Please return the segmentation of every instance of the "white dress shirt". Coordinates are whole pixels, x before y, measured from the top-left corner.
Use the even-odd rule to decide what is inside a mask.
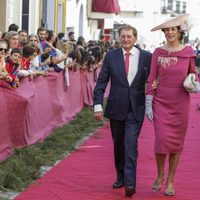
[[[135,47],[134,47],[128,52],[130,53],[129,60],[129,68],[127,78],[129,85],[130,86],[135,77],[138,70],[139,54],[140,54],[139,50]],[[124,59],[125,61],[125,56],[126,52],[122,47],[123,55],[124,55]]]
[[[129,85],[130,86],[136,75],[138,70],[138,65],[139,61],[140,51],[135,47],[134,47],[128,52],[130,53],[129,60],[129,68],[127,78]],[[101,104],[96,104],[98,105],[94,105],[94,112],[101,112],[103,110]],[[124,59],[125,62],[125,57],[126,51],[122,48]]]

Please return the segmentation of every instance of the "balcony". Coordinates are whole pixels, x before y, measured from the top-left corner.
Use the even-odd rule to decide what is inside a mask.
[[[113,19],[116,15],[120,13],[120,8],[118,0],[108,0],[110,1],[104,0],[100,0],[102,1],[96,0],[88,0],[88,18],[93,19],[103,19],[108,18]]]

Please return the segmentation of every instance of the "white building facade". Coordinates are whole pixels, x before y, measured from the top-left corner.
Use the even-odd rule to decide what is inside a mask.
[[[157,46],[159,45],[165,40],[164,35],[161,31],[151,32],[150,30],[154,27],[158,25],[168,19],[172,16],[176,16],[180,14],[185,14],[189,12],[189,1],[191,4],[191,1],[183,0],[155,0],[151,1],[141,0],[120,0],[121,12],[121,13],[116,19],[117,23],[127,23],[132,25],[137,28],[138,32],[138,43],[142,44],[143,43],[144,43],[149,46]]]
[[[19,30],[21,29],[25,29],[29,31],[29,33],[35,33],[39,25],[39,21],[40,15],[38,14],[40,9],[40,0],[1,0],[0,15],[0,31],[3,32],[7,31],[9,25],[13,23],[17,24],[19,26]]]
[[[189,39],[192,40],[200,36],[200,20],[198,14],[200,7],[200,0],[154,0],[150,1],[144,0],[119,0],[121,11],[118,15],[111,13],[104,13],[92,12],[92,0],[1,0],[0,15],[0,31],[2,32],[7,31],[8,26],[12,23],[16,23],[19,27],[19,29],[26,29],[30,33],[35,33],[38,27],[43,26],[56,32],[54,33],[62,32],[66,32],[66,39],[69,32],[71,31],[75,32],[75,39],[82,35],[86,40],[95,40],[99,39],[100,34],[107,34],[104,30],[110,30],[111,37],[117,38],[117,27],[121,24],[127,23],[136,27],[138,31],[138,42],[157,46],[165,39],[161,31],[151,32],[150,29],[168,19],[171,15],[176,16],[174,15],[189,13],[193,20],[194,26],[189,35]]]
[[[165,40],[164,35],[161,31],[151,32],[150,30],[154,27],[158,25],[168,19],[172,16],[176,16],[180,14],[190,14],[194,25],[189,34],[189,38],[192,42],[196,37],[199,37],[200,33],[200,20],[198,16],[198,13],[200,9],[200,0],[154,0],[150,1],[144,0],[119,0],[121,11],[119,15],[112,14],[98,13],[94,13],[90,14],[88,20],[91,21],[92,26],[91,31],[92,34],[90,36],[92,39],[97,39],[97,37],[95,38],[94,35],[98,36],[100,34],[100,30],[98,28],[98,24],[100,20],[104,19],[104,29],[109,29],[115,32],[115,28],[123,24],[129,24],[137,28],[138,32],[138,43],[144,43],[149,46],[153,46],[154,47],[159,45]]]
[[[75,33],[75,39],[76,39],[80,36],[86,37],[84,38],[87,40],[91,39],[90,38],[90,33],[89,26],[87,18],[87,0],[67,0],[67,9],[66,14],[67,12],[66,19],[66,34],[67,36],[69,32],[72,31]]]
[[[58,32],[65,32],[66,28],[66,0],[1,0],[0,15],[0,31],[3,32],[7,31],[10,24],[14,23],[18,25],[19,26],[19,30],[24,29],[28,31],[29,33],[33,33],[35,34],[40,26],[44,26],[45,28],[53,30],[57,33]]]

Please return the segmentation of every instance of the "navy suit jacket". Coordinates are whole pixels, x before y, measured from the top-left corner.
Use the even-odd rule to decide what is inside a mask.
[[[127,116],[130,111],[130,105],[134,116],[136,120],[141,122],[144,120],[145,106],[145,83],[148,77],[150,69],[151,59],[151,53],[141,49],[135,46],[140,52],[138,66],[138,70],[135,77],[130,86],[127,79],[125,69],[125,63],[122,48],[115,49],[108,52],[105,57],[94,91],[94,105],[99,104],[103,105],[104,93],[107,85],[110,80],[110,90],[104,115],[105,117],[117,120],[124,120]]]

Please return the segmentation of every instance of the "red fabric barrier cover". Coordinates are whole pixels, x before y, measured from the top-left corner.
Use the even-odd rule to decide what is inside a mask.
[[[89,73],[85,71],[82,71],[81,82],[84,87],[82,87],[83,91],[83,95],[84,103],[87,105],[93,105],[93,95],[94,83],[93,85],[94,79],[94,75],[93,73]]]
[[[47,137],[55,127],[61,126],[72,120],[81,109],[86,105],[93,105],[93,89],[95,85],[93,72],[83,72],[79,70],[75,72],[70,72],[70,86],[66,89],[64,85],[63,72],[58,73],[54,72],[50,73],[46,78],[42,76],[36,78],[31,81],[29,81],[27,77],[20,81],[20,87],[16,89],[12,89],[5,83],[1,81],[0,88],[0,98],[2,105],[0,108],[0,124],[1,128],[0,137],[0,162],[12,154],[13,149],[23,147],[34,143]]]
[[[120,9],[119,2],[118,0],[93,0],[92,11],[95,12],[110,13],[114,13],[118,14],[120,13]]]

